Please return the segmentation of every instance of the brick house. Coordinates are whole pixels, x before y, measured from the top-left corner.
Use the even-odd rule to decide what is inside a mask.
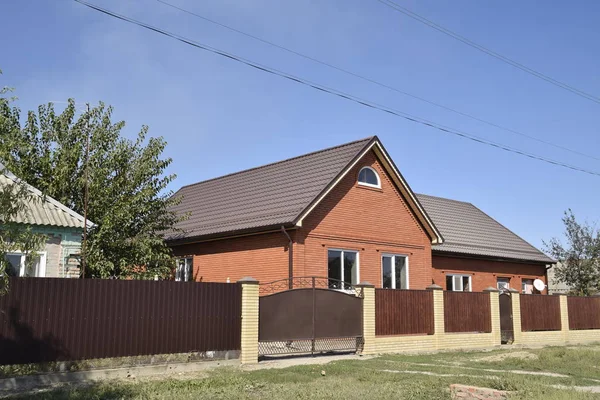
[[[507,277],[511,286],[520,288],[522,279],[546,279],[546,267],[552,260],[470,204],[413,193],[378,138],[373,137],[183,187],[176,194],[182,201],[173,209],[180,214],[188,214],[189,218],[178,225],[179,232],[168,233],[166,240],[179,258],[176,279],[187,280],[233,282],[245,276],[251,276],[264,283],[293,276],[320,276],[352,283],[368,281],[380,287],[422,289],[434,282],[450,290],[481,290],[488,286],[503,285]],[[476,230],[468,228],[472,223],[478,225]]]

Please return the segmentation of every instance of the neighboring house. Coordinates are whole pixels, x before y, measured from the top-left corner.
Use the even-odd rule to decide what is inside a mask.
[[[79,278],[79,256],[81,251],[82,235],[84,227],[84,218],[80,215],[49,196],[43,196],[40,191],[28,185],[28,188],[34,196],[32,200],[28,201],[27,210],[24,214],[17,216],[16,222],[31,226],[33,232],[43,234],[47,237],[45,247],[37,253],[36,261],[30,271],[25,269],[25,255],[19,252],[9,253],[7,257],[12,267],[8,274],[14,276],[58,277],[69,278]],[[0,175],[0,185],[12,184],[17,177],[7,172]],[[93,225],[89,220],[87,226]]]
[[[571,291],[571,287],[563,282],[557,282],[555,276],[555,268],[561,265],[559,261],[558,263],[548,270],[548,290],[550,294],[555,294],[555,293],[559,294],[563,293],[563,294],[567,293]]]
[[[379,287],[423,289],[434,282],[449,290],[479,291],[489,286],[508,284],[519,289],[531,279],[546,279],[546,265],[553,261],[470,204],[428,196],[414,194],[377,137],[373,137],[183,187],[175,195],[183,200],[173,209],[181,215],[189,213],[189,218],[177,225],[181,232],[168,234],[166,240],[180,259],[177,276],[181,280],[233,282],[245,276],[251,276],[264,283],[293,276],[322,276],[355,284],[366,280]]]

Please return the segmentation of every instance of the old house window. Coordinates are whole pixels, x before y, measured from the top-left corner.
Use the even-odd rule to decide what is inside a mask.
[[[22,277],[45,277],[46,263],[46,253],[37,253],[35,256],[34,262],[28,265],[26,261],[28,257],[32,257],[32,255],[28,256],[20,252],[12,252],[5,255],[9,265],[7,269],[7,273],[9,276]]]
[[[193,261],[192,257],[188,257],[182,258],[177,259],[176,269],[175,274],[175,281],[182,281],[186,282],[193,279]]]
[[[451,274],[446,276],[446,290],[453,291],[465,291],[469,292],[472,291],[471,284],[471,276],[469,275]]]
[[[374,169],[370,167],[363,167],[360,171],[358,177],[358,184],[361,185],[373,187],[377,188],[381,188],[380,180],[378,175]]]
[[[382,257],[382,288],[399,289],[408,289],[408,257],[401,255],[394,255],[384,254]]]
[[[329,288],[344,289],[348,284],[352,286],[358,284],[359,274],[359,265],[358,252],[346,250],[328,249],[328,268]]]

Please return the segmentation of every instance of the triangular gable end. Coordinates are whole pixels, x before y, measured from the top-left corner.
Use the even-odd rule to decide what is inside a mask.
[[[432,244],[440,244],[444,242],[442,235],[435,226],[412,190],[397,168],[377,136],[374,136],[344,169],[338,175],[309,205],[296,219],[294,222],[296,226],[302,226],[303,221],[317,206],[337,185],[360,160],[371,150],[373,150],[378,159],[389,175],[393,180],[396,186],[407,202],[407,204],[424,228],[431,239]]]

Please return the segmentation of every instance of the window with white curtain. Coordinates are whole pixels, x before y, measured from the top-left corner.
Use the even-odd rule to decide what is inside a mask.
[[[382,254],[382,288],[399,289],[408,289],[408,257],[403,255]]]
[[[464,291],[468,292],[472,291],[471,282],[471,275],[454,274],[450,274],[446,276],[446,290],[451,291]]]

